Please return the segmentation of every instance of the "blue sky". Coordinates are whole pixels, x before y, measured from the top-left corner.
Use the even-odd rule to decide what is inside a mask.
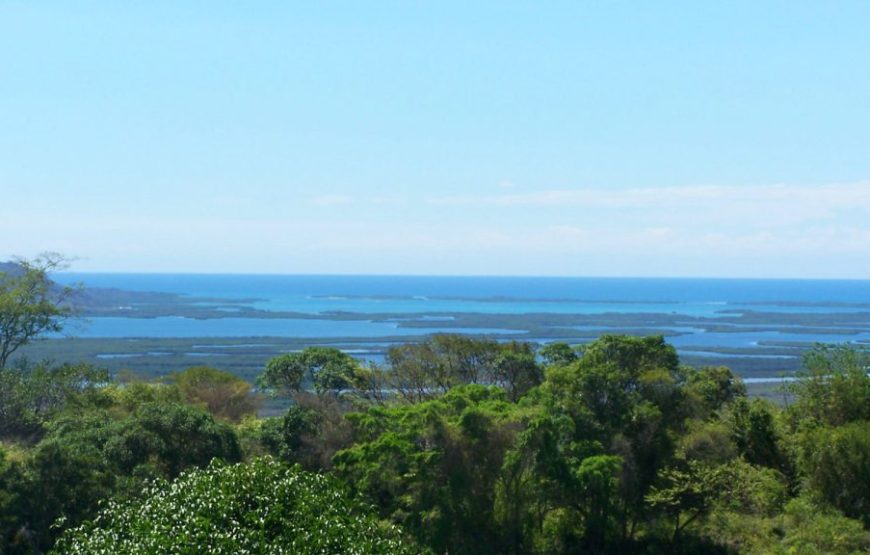
[[[870,2],[299,2],[39,2],[0,0],[0,257],[52,250],[79,257],[75,270],[322,273],[809,277],[870,278]]]

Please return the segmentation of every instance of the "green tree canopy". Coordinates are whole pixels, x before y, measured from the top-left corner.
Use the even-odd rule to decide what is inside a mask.
[[[268,361],[264,372],[257,381],[260,386],[280,394],[288,394],[301,390],[306,382],[311,383],[318,394],[337,393],[356,385],[360,374],[360,366],[354,358],[338,349],[326,347],[309,347],[299,352],[277,356]]]
[[[819,345],[805,355],[800,379],[793,383],[790,388],[797,400],[790,408],[790,413],[797,418],[822,424],[835,426],[861,420],[870,420],[870,351],[847,345]]]
[[[186,368],[184,371],[170,375],[170,381],[178,387],[182,395],[188,402],[204,406],[209,412],[217,417],[236,422],[245,416],[253,415],[257,408],[257,401],[251,392],[251,384],[228,372],[205,366]]]
[[[6,271],[0,271],[0,369],[5,368],[10,356],[22,346],[44,334],[62,331],[64,319],[72,313],[66,301],[73,289],[56,286],[49,277],[49,273],[64,266],[64,259],[55,253],[46,253],[32,260],[20,259],[13,265],[5,264]]]
[[[234,463],[242,458],[235,432],[228,425],[215,421],[210,414],[191,406],[171,403],[145,403],[133,413],[120,418],[114,418],[106,411],[96,410],[83,414],[67,414],[53,421],[45,438],[34,447],[26,460],[27,472],[19,497],[26,524],[46,547],[56,533],[50,529],[58,518],[64,518],[68,524],[75,525],[92,516],[99,502],[114,495],[129,495],[140,488],[144,480],[155,477],[172,478],[190,466],[207,466],[215,457]]]
[[[540,348],[538,354],[547,366],[560,365],[566,365],[575,361],[579,358],[579,354],[577,350],[568,344],[563,342],[553,342],[547,344]]]
[[[818,428],[806,433],[800,442],[800,468],[811,489],[832,506],[837,508],[847,516],[861,520],[870,528],[870,421],[861,421],[833,428]]]
[[[58,366],[41,364],[31,367],[0,370],[0,438],[15,438],[26,441],[34,442],[42,436],[45,425],[64,410],[79,404],[88,404],[88,399],[98,396],[100,387],[108,382],[109,378],[107,371],[84,364],[65,364]]]
[[[331,553],[400,555],[421,553],[420,549],[401,535],[397,528],[381,524],[369,508],[350,498],[335,481],[327,477],[293,468],[269,459],[257,459],[250,463],[228,466],[213,463],[209,468],[185,473],[172,483],[158,482],[145,490],[141,497],[127,501],[112,501],[103,509],[98,518],[66,533],[57,544],[54,553],[67,555],[105,553],[136,555],[172,555],[261,553],[297,555]]]
[[[387,408],[376,407],[364,412],[349,415],[357,441],[355,445],[336,454],[334,460],[336,474],[381,508],[381,514],[412,533],[421,544],[430,546],[438,553],[503,553],[502,533],[493,516],[494,497],[504,455],[516,432],[518,407],[506,401],[501,388],[478,385],[464,385],[452,389],[443,396],[430,401]]]
[[[420,402],[440,396],[453,387],[468,384],[498,385],[504,387],[512,401],[516,401],[530,389],[540,383],[543,377],[543,370],[537,362],[532,344],[516,342],[501,344],[492,340],[472,338],[453,334],[437,334],[423,342],[393,346],[389,349],[387,358],[389,363],[386,381],[391,389],[408,402]]]

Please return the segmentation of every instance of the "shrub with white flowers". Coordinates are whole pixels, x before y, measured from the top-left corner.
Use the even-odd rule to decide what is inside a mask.
[[[383,554],[421,553],[420,549],[402,535],[396,527],[380,522],[371,508],[349,497],[334,479],[285,465],[267,457],[248,463],[231,465],[215,462],[207,468],[185,472],[172,482],[156,481],[136,500],[108,502],[94,520],[67,531],[55,546],[55,553],[71,554],[185,555],[192,554],[312,554],[316,553]]]

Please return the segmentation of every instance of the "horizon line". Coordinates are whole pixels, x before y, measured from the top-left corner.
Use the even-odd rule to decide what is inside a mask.
[[[707,280],[764,281],[870,281],[870,277],[859,278],[855,277],[801,277],[767,276],[763,277],[753,276],[700,276],[696,275],[684,276],[624,275],[569,275],[565,274],[553,275],[531,274],[446,274],[402,273],[333,273],[311,272],[242,272],[236,271],[218,272],[196,271],[151,271],[121,270],[87,270],[81,271],[63,270],[53,274],[80,274],[149,275],[216,276],[255,276],[288,277],[365,277],[388,278],[444,278],[463,279],[467,278],[508,279],[594,279],[617,280]]]

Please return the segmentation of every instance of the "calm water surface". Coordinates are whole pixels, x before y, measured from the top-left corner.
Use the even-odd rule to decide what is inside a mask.
[[[65,273],[55,276],[61,283],[82,283],[87,287],[110,287],[124,290],[163,292],[186,296],[222,299],[254,299],[249,305],[268,310],[294,311],[314,315],[338,311],[366,314],[427,314],[436,319],[439,313],[480,313],[503,314],[545,313],[580,314],[629,313],[659,313],[714,318],[729,315],[722,311],[741,310],[788,313],[835,313],[870,312],[870,281],[787,280],[459,277],[331,276]],[[69,333],[90,337],[175,337],[286,336],[311,338],[413,336],[437,332],[439,328],[401,328],[397,322],[339,321],[320,319],[258,319],[230,317],[210,320],[178,318],[133,319],[127,318],[94,318],[70,328]],[[870,322],[865,323],[868,332],[857,335],[784,333],[778,331],[711,333],[689,327],[666,328],[683,334],[668,339],[680,348],[751,347],[765,341],[870,341]],[[516,333],[516,330],[442,328],[459,333]]]

